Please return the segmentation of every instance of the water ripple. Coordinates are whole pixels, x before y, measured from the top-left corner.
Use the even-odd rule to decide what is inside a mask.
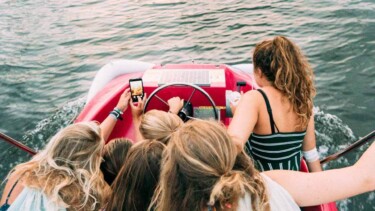
[[[317,117],[317,132],[321,150],[330,153],[347,145],[344,141],[351,142],[353,138],[367,133],[375,128],[375,115],[373,111],[375,87],[375,32],[375,2],[363,0],[349,1],[284,1],[280,0],[271,2],[256,0],[250,2],[242,0],[216,1],[185,1],[177,0],[129,1],[125,2],[108,0],[66,1],[49,0],[19,1],[4,0],[0,2],[0,100],[0,119],[12,119],[5,124],[0,122],[0,130],[22,139],[25,131],[32,131],[42,125],[55,121],[64,125],[66,118],[62,115],[58,115],[46,123],[49,115],[53,115],[55,109],[85,95],[97,70],[112,59],[135,59],[158,63],[181,63],[181,62],[238,64],[251,62],[251,52],[256,43],[263,39],[282,34],[287,36],[299,45],[308,58],[315,71],[317,92],[314,104],[320,108]],[[374,207],[373,195],[366,195],[340,202],[340,210],[361,210],[361,203],[368,209]],[[31,133],[30,142],[37,142],[54,132],[56,128],[46,128],[37,133]],[[346,165],[356,158],[357,152],[354,156],[340,160],[331,167]],[[9,147],[0,145],[4,150]]]

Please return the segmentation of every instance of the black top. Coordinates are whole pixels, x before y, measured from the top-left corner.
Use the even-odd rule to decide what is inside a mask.
[[[302,150],[302,144],[306,131],[300,132],[294,132],[284,133],[279,131],[275,123],[273,118],[272,111],[269,101],[265,93],[260,88],[258,90],[264,98],[269,116],[271,128],[272,133],[268,135],[264,135],[252,133],[245,145],[245,151],[254,159],[254,163],[260,171],[264,171],[276,169],[293,170],[299,171],[302,155],[301,148]]]

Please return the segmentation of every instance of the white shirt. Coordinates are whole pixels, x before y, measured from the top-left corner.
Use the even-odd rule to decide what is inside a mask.
[[[282,186],[275,182],[267,176],[265,174],[261,173],[262,178],[263,177],[269,198],[269,200],[271,211],[300,211],[299,207],[296,203],[291,196]],[[249,193],[246,193],[244,197],[240,198],[238,205],[238,211],[252,211],[251,202],[251,198]]]
[[[7,211],[21,211],[19,210],[26,211],[66,211],[66,208],[61,207],[54,203],[49,200],[48,198],[41,190],[33,188],[24,187],[24,188],[20,194],[11,205]]]

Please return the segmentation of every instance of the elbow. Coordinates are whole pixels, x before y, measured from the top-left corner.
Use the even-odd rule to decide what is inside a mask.
[[[370,191],[374,191],[375,189],[375,175],[373,174],[365,174],[363,181],[363,186],[367,189],[366,192]]]
[[[369,166],[361,166],[357,164],[356,164],[350,168],[354,168],[354,172],[356,172],[358,176],[358,178],[360,182],[359,186],[360,186],[361,193],[372,191],[374,191],[375,189],[375,177],[374,170],[369,168],[367,167]]]
[[[232,141],[236,147],[239,154],[243,149],[244,147],[244,143],[247,141],[244,141],[238,137],[234,136],[231,136]]]

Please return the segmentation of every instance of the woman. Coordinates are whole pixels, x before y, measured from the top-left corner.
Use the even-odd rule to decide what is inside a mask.
[[[183,106],[183,100],[178,97],[173,97],[168,100],[169,110],[168,112],[157,110],[151,110],[143,114],[143,104],[146,100],[146,96],[144,99],[138,98],[138,105],[130,104],[132,112],[132,116],[134,123],[137,136],[137,140],[142,140],[144,139],[161,141],[162,143],[167,144],[169,140],[171,133],[183,124],[183,121],[179,118],[178,113]]]
[[[33,157],[30,161],[16,166],[9,176],[9,180],[5,188],[1,202],[3,211],[9,207],[8,211],[15,210],[97,210],[102,207],[110,193],[109,187],[104,180],[100,171],[101,158],[104,142],[101,136],[100,128],[95,122],[88,122],[86,123],[79,123],[68,126],[56,134],[50,141],[43,150]]]
[[[171,134],[179,127],[183,124],[183,121],[175,114],[158,110],[151,110],[144,114],[142,118],[141,117],[141,122],[139,128],[140,132],[145,139],[154,139],[163,143],[168,144]]]
[[[369,148],[355,165],[350,167],[313,173],[308,173],[280,170],[261,173],[255,170],[250,159],[238,153],[236,147],[223,127],[213,122],[200,120],[186,123],[173,134],[163,156],[159,190],[155,195],[153,206],[158,210],[177,210],[181,211],[190,210],[300,210],[299,206],[310,206],[339,200],[362,193],[375,190],[375,143]]]
[[[156,185],[159,180],[161,156],[165,146],[164,144],[158,141],[154,141],[144,140],[146,141],[139,142],[132,147],[129,152],[125,163],[121,169],[112,186],[113,192],[112,196],[106,208],[107,211],[118,211],[122,210],[131,211],[138,211],[147,210],[154,192]]]
[[[101,164],[100,168],[103,173],[105,181],[110,185],[112,184],[119,172],[121,168],[124,164],[125,163],[128,152],[132,145],[133,145],[131,140],[124,138],[119,138],[109,141],[109,143],[105,145],[104,150],[103,157],[103,161]]]
[[[319,161],[319,155],[316,149],[316,143],[314,130],[313,102],[313,98],[315,94],[315,88],[313,82],[313,72],[307,60],[296,45],[288,39],[282,36],[277,36],[271,40],[267,40],[257,44],[253,53],[254,75],[256,82],[262,89],[249,91],[243,95],[234,113],[234,116],[228,128],[229,133],[240,151],[245,147],[247,152],[254,160],[258,168],[262,171],[277,169],[299,170],[302,156],[301,150],[302,150],[310,171],[322,171]]]

